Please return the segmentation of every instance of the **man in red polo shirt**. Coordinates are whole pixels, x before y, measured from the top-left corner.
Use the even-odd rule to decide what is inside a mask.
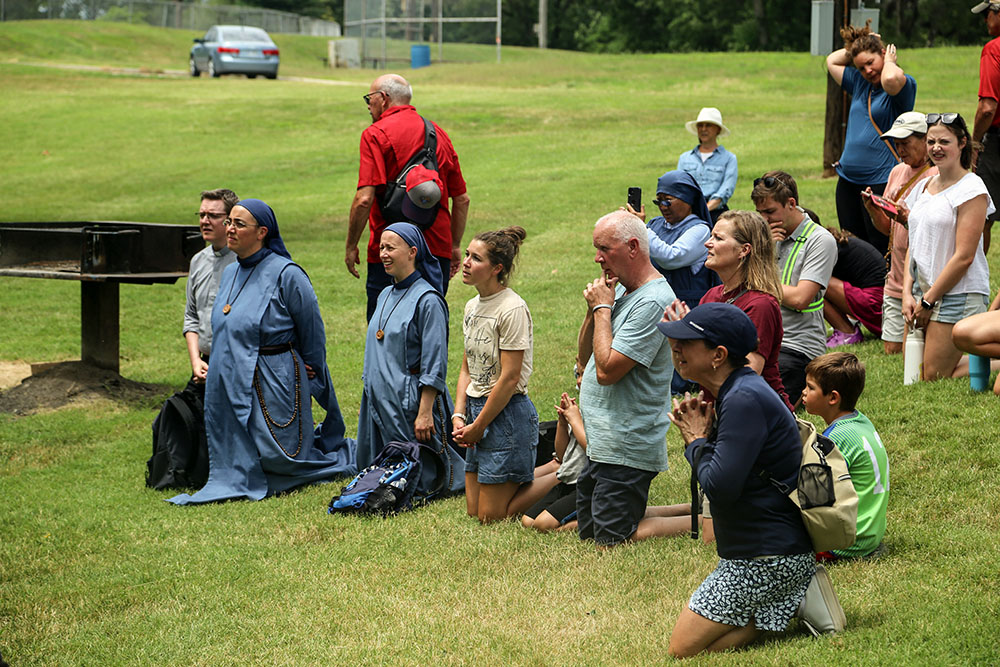
[[[358,246],[366,220],[369,224],[367,292],[367,320],[371,319],[379,293],[391,283],[391,278],[386,274],[379,258],[379,242],[382,230],[387,226],[376,200],[389,180],[395,178],[413,155],[424,146],[425,127],[421,117],[410,103],[413,91],[407,81],[399,75],[387,74],[376,79],[364,97],[373,122],[362,134],[360,145],[360,162],[358,188],[350,210],[345,261],[348,269],[356,278],[360,278],[357,266],[360,262]],[[437,136],[437,161],[441,191],[440,206],[432,224],[423,231],[429,250],[440,262],[443,275],[447,277],[441,287],[443,295],[447,290],[448,282],[460,265],[462,253],[461,246],[470,201],[457,156],[448,135],[434,123]],[[452,201],[451,211],[446,207],[449,196]]]
[[[980,70],[979,101],[972,130],[973,148],[973,171],[983,179],[994,202],[1000,197],[1000,115],[996,112],[1000,99],[1000,0],[980,2],[972,8],[971,12],[983,15],[988,33],[993,39],[984,46],[981,53]],[[989,250],[993,223],[999,216],[996,212],[988,217],[983,237],[984,252]]]

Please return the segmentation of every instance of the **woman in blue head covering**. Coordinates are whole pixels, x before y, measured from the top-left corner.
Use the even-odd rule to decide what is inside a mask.
[[[355,442],[344,437],[345,428],[326,362],[326,339],[316,297],[306,273],[292,261],[280,235],[274,212],[261,200],[245,199],[234,206],[226,222],[227,244],[239,260],[225,268],[212,312],[213,346],[206,385],[204,414],[211,473],[205,487],[193,495],[181,494],[170,500],[178,505],[242,498],[256,500],[304,484],[356,473]],[[313,397],[327,412],[324,420],[314,431],[311,407]]]
[[[697,305],[707,290],[718,283],[718,277],[704,266],[708,251],[704,245],[709,238],[712,225],[711,218],[702,191],[690,174],[678,170],[667,172],[658,179],[654,203],[659,207],[660,215],[649,222],[647,226],[652,263],[664,276],[679,299],[692,308]],[[645,221],[645,206],[639,212],[629,209]]]
[[[416,441],[427,443],[461,467],[453,476],[452,492],[464,488],[464,467],[458,454],[449,444],[453,406],[447,387],[448,309],[441,293],[442,275],[439,262],[430,254],[421,230],[411,223],[393,223],[383,230],[379,245],[379,255],[386,272],[394,281],[380,293],[367,331],[363,380],[364,385],[359,422],[357,456],[359,468],[367,467],[388,442],[395,441]]]

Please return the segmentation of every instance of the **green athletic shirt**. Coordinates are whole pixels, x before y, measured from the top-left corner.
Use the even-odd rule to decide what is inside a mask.
[[[859,497],[856,541],[850,548],[832,552],[842,558],[862,557],[871,553],[881,544],[886,528],[886,514],[889,492],[889,466],[886,451],[878,434],[869,419],[858,410],[851,414],[837,419],[829,425],[824,434],[832,439],[846,459],[852,482]]]

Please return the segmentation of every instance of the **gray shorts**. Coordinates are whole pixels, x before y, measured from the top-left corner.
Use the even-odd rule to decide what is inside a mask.
[[[903,335],[905,323],[902,314],[901,309],[902,299],[883,294],[883,300],[882,317],[883,319],[881,340],[888,342],[902,343],[903,339]]]
[[[742,628],[753,621],[758,629],[768,631],[783,631],[797,611],[815,568],[815,554],[806,554],[774,556],[752,559],[721,559],[716,569],[707,577],[690,598],[689,608],[698,615],[713,621]]]

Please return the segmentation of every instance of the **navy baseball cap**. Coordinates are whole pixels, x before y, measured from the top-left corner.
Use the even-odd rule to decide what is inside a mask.
[[[437,171],[430,170],[421,165],[416,165],[408,172],[405,180],[407,197],[402,200],[402,212],[411,222],[426,226],[432,224],[437,216],[438,208],[442,196],[443,184]]]
[[[696,306],[682,320],[658,323],[657,327],[666,337],[681,340],[703,339],[713,345],[720,345],[726,347],[731,357],[740,358],[756,350],[758,345],[757,331],[752,321],[740,308],[728,303],[707,303]]]

